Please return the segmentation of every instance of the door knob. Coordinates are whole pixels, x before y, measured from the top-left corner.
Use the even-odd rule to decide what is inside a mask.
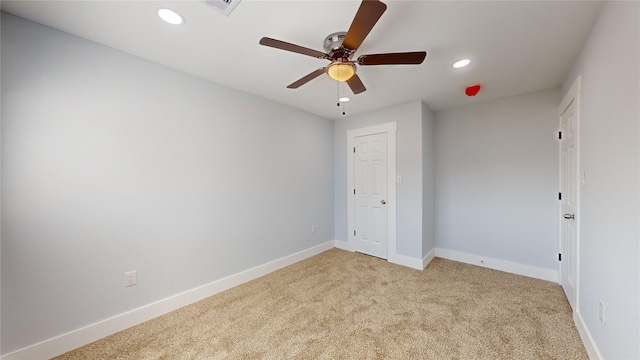
[[[575,219],[575,218],[574,214],[564,214],[564,219]]]
[[[381,200],[380,202],[383,206],[384,204],[385,206],[386,202],[385,200]]]

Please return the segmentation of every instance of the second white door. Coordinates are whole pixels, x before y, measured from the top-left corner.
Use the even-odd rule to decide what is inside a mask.
[[[567,106],[561,110],[560,121],[561,138],[560,143],[560,213],[561,217],[560,224],[560,283],[572,308],[576,310],[576,299],[577,293],[576,284],[577,276],[578,234],[577,220],[578,200],[578,160],[577,133],[576,98],[569,98]]]
[[[388,255],[387,234],[388,219],[387,202],[387,133],[376,134],[356,137],[354,146],[354,175],[355,217],[355,228],[353,236],[355,237],[355,251],[386,259]]]

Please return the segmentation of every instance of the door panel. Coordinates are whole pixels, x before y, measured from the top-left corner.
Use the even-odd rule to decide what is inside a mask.
[[[576,103],[575,98],[563,111],[560,118],[561,139],[560,148],[560,190],[561,194],[560,217],[560,248],[561,254],[560,281],[571,307],[575,309],[576,301],[577,247],[578,236],[577,229],[578,172],[577,132]]]
[[[355,137],[354,170],[354,181],[355,187],[354,191],[356,212],[355,217],[355,236],[356,240],[355,251],[387,259],[387,231],[388,221],[386,201],[387,193],[387,133]]]

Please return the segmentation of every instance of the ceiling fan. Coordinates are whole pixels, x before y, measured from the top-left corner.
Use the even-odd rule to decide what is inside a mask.
[[[311,49],[272,38],[264,37],[258,42],[262,45],[271,47],[331,61],[329,65],[318,69],[290,84],[286,87],[294,90],[326,72],[333,79],[346,82],[355,95],[367,90],[356,72],[356,65],[366,66],[371,65],[388,65],[421,64],[426,56],[426,51],[416,52],[390,53],[361,55],[355,60],[351,60],[354,54],[387,8],[385,4],[377,0],[363,0],[348,31],[334,33],[327,36],[324,41],[324,52]]]

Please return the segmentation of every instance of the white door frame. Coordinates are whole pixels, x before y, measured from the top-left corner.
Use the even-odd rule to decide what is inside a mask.
[[[579,75],[565,95],[559,107],[559,127],[561,128],[561,120],[562,115],[572,102],[575,102],[575,110],[574,114],[576,121],[576,126],[574,131],[576,155],[576,207],[575,211],[576,241],[576,253],[573,254],[575,263],[575,274],[574,278],[575,284],[575,307],[572,311],[576,312],[579,308],[580,248],[580,223],[581,219],[580,210],[580,202],[582,182],[582,174],[580,158],[580,104],[581,78]],[[567,221],[563,217],[561,201],[558,201],[558,209],[559,239],[558,237],[559,254],[562,250],[562,221]],[[558,179],[559,190],[562,189],[561,179],[562,169],[562,143],[558,141]],[[562,262],[558,261],[558,283],[562,285]]]
[[[387,258],[389,262],[397,262],[396,245],[396,141],[397,122],[392,122],[383,124],[357,129],[347,130],[347,185],[348,183],[347,196],[348,230],[347,236],[349,249],[354,252],[355,246],[355,238],[353,234],[355,230],[355,200],[353,194],[353,190],[355,186],[354,171],[354,155],[353,150],[356,137],[383,133],[387,133],[387,173],[388,177],[387,184],[388,189],[387,194],[388,198],[387,217],[388,221],[387,232],[387,243],[388,247]]]

